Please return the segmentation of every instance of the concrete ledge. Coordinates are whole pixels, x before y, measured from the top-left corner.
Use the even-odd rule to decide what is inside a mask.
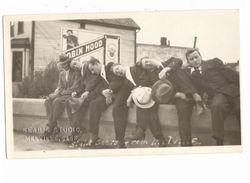
[[[46,117],[46,113],[44,105],[44,99],[38,99],[18,98],[14,98],[13,101],[13,115],[20,116],[20,115],[29,116]],[[170,126],[177,127],[178,125],[178,119],[176,109],[174,105],[160,105],[159,108],[158,113],[160,120],[161,124],[165,126]],[[211,115],[210,110],[206,110],[202,115],[198,116],[194,115],[193,113],[192,120],[192,127],[195,128],[202,128],[211,129]],[[234,116],[229,115],[229,116],[225,122],[225,130],[230,131],[239,131],[239,126]],[[101,120],[111,122],[113,122],[112,111],[112,106],[113,108],[112,104],[102,115]],[[135,106],[131,108],[130,107],[129,113],[128,122],[134,124],[136,123],[136,119]],[[67,119],[67,115],[65,110],[62,117]]]

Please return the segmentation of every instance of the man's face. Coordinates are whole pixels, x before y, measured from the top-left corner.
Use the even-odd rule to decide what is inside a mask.
[[[191,67],[199,67],[201,64],[202,59],[200,54],[196,51],[192,52],[192,53],[188,55],[187,60],[188,58],[188,62]]]
[[[92,74],[97,74],[98,76],[101,72],[101,64],[99,63],[95,63],[97,64],[90,64],[89,63],[88,68]]]
[[[71,31],[67,31],[67,35],[69,36],[73,34],[72,33]]]
[[[149,59],[150,58],[146,58],[142,60],[142,66],[144,69],[151,70],[155,68],[156,68],[156,67],[153,60]]]
[[[70,66],[72,69],[81,70],[82,66],[82,65],[83,64],[78,61],[72,61],[70,65]]]
[[[115,75],[123,77],[121,76],[125,76],[126,72],[125,67],[121,65],[117,65],[113,67],[112,70]]]

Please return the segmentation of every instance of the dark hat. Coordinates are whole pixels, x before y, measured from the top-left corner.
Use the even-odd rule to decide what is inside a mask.
[[[152,88],[152,99],[156,102],[160,104],[165,104],[169,103],[169,102],[172,98],[174,94],[173,86],[171,82],[169,80],[165,79],[161,79],[154,84]]]
[[[69,101],[69,105],[71,108],[71,112],[73,113],[77,112],[80,108],[84,101],[84,98],[80,98],[82,97],[78,98],[70,98]]]
[[[68,55],[67,55],[63,53],[64,54],[60,54],[59,57],[58,65],[62,67],[66,66],[65,65],[70,63],[72,59],[69,58]]]

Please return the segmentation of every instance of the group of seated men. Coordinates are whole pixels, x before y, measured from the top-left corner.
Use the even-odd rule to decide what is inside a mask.
[[[141,140],[145,139],[145,132],[148,127],[156,141],[157,139],[160,147],[167,147],[167,142],[161,128],[158,115],[158,108],[159,104],[174,104],[177,110],[180,141],[181,146],[192,146],[191,121],[193,110],[196,110],[196,115],[202,114],[204,107],[204,96],[208,97],[209,106],[211,110],[212,130],[212,137],[215,141],[216,145],[224,145],[224,121],[229,111],[234,111],[240,124],[240,105],[239,82],[239,73],[231,69],[226,67],[220,59],[216,58],[210,60],[204,61],[199,51],[195,49],[191,49],[186,51],[186,57],[189,69],[183,68],[183,61],[179,58],[172,57],[165,61],[159,61],[148,57],[144,57],[137,61],[135,65],[129,67],[116,63],[111,62],[104,65],[97,59],[92,57],[87,61],[83,63],[70,59],[64,54],[60,55],[58,65],[63,70],[60,72],[58,85],[55,91],[47,97],[45,104],[48,120],[47,129],[43,135],[49,137],[54,136],[57,132],[57,122],[66,107],[69,121],[71,126],[80,130],[73,131],[71,135],[76,137],[73,142],[78,141],[80,136],[84,133],[89,133],[89,143],[94,146],[98,140],[99,128],[101,115],[111,103],[113,103],[112,114],[114,123],[115,139],[117,142],[117,148],[125,148],[125,134],[128,117],[128,110],[134,103],[136,106],[136,128],[135,133],[128,139],[135,140]],[[84,117],[89,109],[89,126],[87,131],[83,125]]]

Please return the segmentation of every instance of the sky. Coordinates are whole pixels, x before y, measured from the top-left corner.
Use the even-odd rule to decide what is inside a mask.
[[[197,41],[196,46],[200,51],[204,60],[217,57],[223,60],[223,62],[237,62],[240,58],[240,44],[239,21],[239,14],[237,10],[213,10],[193,11],[171,11],[140,13],[131,14],[131,17],[141,28],[137,35],[137,42],[139,43],[160,44],[160,37],[167,37],[171,46],[176,46],[193,47],[194,41],[194,37],[197,36]]]

